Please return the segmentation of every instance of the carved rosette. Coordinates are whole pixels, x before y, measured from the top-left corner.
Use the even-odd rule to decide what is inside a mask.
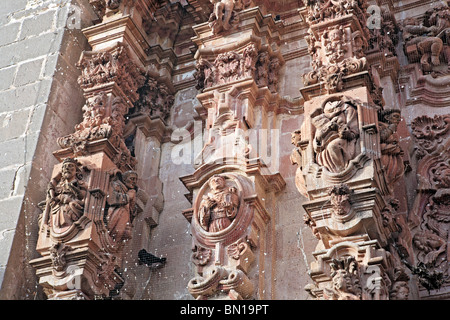
[[[247,299],[253,297],[255,288],[253,283],[248,277],[248,272],[255,259],[254,251],[257,246],[258,240],[254,238],[254,232],[263,227],[258,225],[256,215],[267,221],[268,217],[264,209],[255,203],[254,193],[252,183],[244,176],[232,173],[215,174],[200,188],[194,201],[193,212],[191,227],[194,246],[192,257],[192,261],[196,266],[197,275],[188,284],[188,291],[197,299],[208,299],[214,297],[225,299]]]

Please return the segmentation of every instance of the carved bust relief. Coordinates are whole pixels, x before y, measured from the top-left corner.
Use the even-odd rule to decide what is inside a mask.
[[[218,232],[227,228],[235,218],[238,211],[239,203],[239,198],[236,187],[232,186],[228,186],[224,177],[219,175],[215,175],[208,180],[209,191],[203,198],[200,204],[198,219],[201,226],[206,232]]]

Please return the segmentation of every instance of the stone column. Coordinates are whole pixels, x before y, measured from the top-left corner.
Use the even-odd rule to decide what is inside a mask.
[[[398,234],[402,231],[407,235],[408,227],[395,215],[398,204],[394,197],[394,185],[402,178],[404,171],[404,153],[398,144],[397,128],[401,120],[400,111],[384,104],[379,74],[373,72],[367,56],[376,41],[384,49],[383,42],[378,40],[385,35],[372,31],[368,6],[365,0],[343,1],[304,1],[305,6],[300,12],[309,27],[307,40],[312,61],[312,71],[303,75],[305,87],[300,90],[305,100],[305,119],[300,129],[293,133],[293,158],[298,166],[296,183],[300,193],[309,199],[303,206],[306,213],[304,219],[319,240],[315,255],[316,261],[311,264],[311,276],[314,281],[307,289],[315,298],[337,300],[372,300],[389,299],[391,288],[398,279],[398,274],[405,266],[402,260],[409,258],[397,252],[410,253],[411,242],[405,241],[400,244]],[[371,56],[370,62],[381,61]],[[381,14],[379,23],[384,23]]]
[[[130,145],[130,126],[126,122],[126,115],[134,110],[149,107],[142,89],[149,81],[150,76],[145,68],[148,40],[142,29],[142,22],[150,19],[155,7],[153,1],[90,1],[99,16],[99,23],[83,30],[93,50],[83,52],[78,65],[81,72],[78,82],[86,99],[82,122],[75,126],[75,130],[72,134],[59,138],[57,142],[61,148],[53,154],[61,163],[55,166],[45,199],[40,205],[43,211],[40,221],[39,237],[36,249],[42,256],[30,262],[36,268],[39,281],[50,299],[92,299],[109,297],[110,291],[123,285],[122,268],[125,248],[133,233],[133,221],[141,212],[150,210],[147,204],[149,198],[144,188],[137,188],[143,183],[137,179],[142,168],[138,168],[134,152]]]
[[[263,15],[265,5],[255,6],[249,1],[238,1],[230,6],[223,1],[215,4],[209,22],[193,26],[197,35],[193,40],[197,45],[197,88],[201,92],[196,96],[201,105],[197,110],[201,118],[205,132],[201,151],[194,158],[195,173],[180,178],[189,191],[188,198],[192,200],[193,207],[182,212],[191,224],[192,240],[192,262],[195,266],[195,276],[188,284],[188,289],[195,299],[246,299],[265,298],[265,264],[264,253],[267,245],[267,235],[272,213],[270,198],[286,184],[278,172],[277,141],[277,128],[273,127],[281,99],[278,94],[278,72],[284,62],[279,50],[280,36],[277,30],[283,26],[275,23],[272,15]]]

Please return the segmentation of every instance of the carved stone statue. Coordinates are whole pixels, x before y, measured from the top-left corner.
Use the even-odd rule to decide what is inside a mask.
[[[381,150],[381,162],[385,170],[385,177],[388,184],[390,185],[398,180],[404,173],[405,168],[403,160],[403,151],[399,145],[399,141],[400,139],[397,133],[397,127],[401,120],[400,110],[392,109],[380,111],[379,123]]]
[[[239,197],[237,193],[237,189],[234,187],[227,187],[226,184],[225,178],[219,175],[214,175],[209,181],[208,183],[211,190],[208,194],[204,196],[200,204],[199,211],[199,221],[202,228],[209,232],[218,232],[228,227],[236,216],[239,204]]]
[[[306,197],[308,196],[307,192],[306,183],[302,170],[303,170],[302,163],[302,156],[300,147],[300,143],[302,140],[301,133],[301,129],[294,131],[291,135],[291,142],[294,146],[290,156],[291,164],[297,165],[297,168],[295,178],[295,182],[296,186],[300,193]]]
[[[325,167],[328,171],[336,173],[345,170],[349,163],[356,156],[356,143],[359,136],[357,113],[356,107],[351,102],[346,102],[342,101],[330,101],[325,104],[324,108],[317,108],[311,115],[311,120],[316,129],[313,145],[316,153],[316,160],[318,164]]]
[[[209,0],[214,5],[214,9],[210,19],[210,25],[214,33],[218,33],[223,29],[228,30],[231,28],[230,19],[231,21],[232,14],[234,7],[234,0]]]
[[[301,140],[301,130],[295,130],[295,131],[291,133],[291,142],[294,146],[294,148],[292,151],[290,158],[292,164],[297,164],[300,168],[302,165],[302,156],[299,148],[299,144]]]
[[[403,21],[403,37],[405,42],[405,46],[408,55],[411,47],[412,46],[416,45],[420,55],[420,61],[423,71],[428,72],[432,71],[432,67],[440,65],[440,56],[444,48],[444,44],[448,45],[450,38],[450,10],[447,5],[442,5],[442,6],[431,9],[426,13],[423,23],[421,23],[415,18],[408,18]]]
[[[68,229],[69,227],[83,215],[84,207],[84,201],[87,189],[85,184],[82,180],[82,176],[79,164],[74,158],[66,158],[63,162],[61,172],[59,175],[51,180],[48,186],[46,205],[43,218],[43,223],[46,224],[50,221],[50,225],[54,233],[61,233]]]
[[[123,175],[121,180],[120,175],[111,181],[109,193],[107,199],[107,203],[109,206],[106,218],[107,224],[107,228],[111,237],[116,241],[123,241],[131,238],[131,223],[136,214],[136,207],[137,179],[138,177],[136,172],[132,171],[126,171]]]
[[[215,35],[223,30],[230,30],[232,26],[231,21],[233,17],[234,11],[241,10],[250,4],[252,0],[209,0],[214,5],[213,12],[210,17],[209,24],[212,30]]]

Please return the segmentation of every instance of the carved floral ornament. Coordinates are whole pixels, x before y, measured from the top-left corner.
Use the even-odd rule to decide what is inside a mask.
[[[349,241],[341,240],[335,245],[327,251],[323,250],[317,256],[318,260],[312,264],[312,268],[310,273],[315,282],[306,286],[305,290],[309,292],[314,299],[325,300],[386,300],[390,298],[400,300],[404,300],[409,293],[408,282],[409,278],[400,267],[393,270],[386,270],[386,265],[391,263],[390,258],[383,249],[378,249],[377,241],[365,239],[361,236],[356,243]]]
[[[146,114],[153,118],[160,118],[166,122],[170,115],[170,111],[175,99],[173,89],[163,82],[157,79],[148,72],[146,75],[146,80],[143,86],[138,89],[139,99],[134,104],[134,109],[129,112],[133,114]]]
[[[356,15],[360,21],[362,25],[365,25],[368,15],[367,11],[368,5],[366,0],[303,0],[303,2],[308,9],[308,13],[307,22],[311,24],[315,24],[342,17],[352,14]]]
[[[267,86],[271,92],[276,91],[278,86],[278,74],[283,62],[282,58],[278,54],[270,53],[264,50],[258,50],[255,44],[250,44],[241,51],[231,51],[220,53],[212,63],[205,58],[200,58],[197,63],[195,77],[197,81],[196,89],[203,90],[222,85],[249,78],[253,78],[259,87],[263,87]]]
[[[78,82],[82,89],[86,90],[95,88],[106,84],[115,83],[123,92],[131,102],[138,100],[139,96],[137,90],[144,85],[145,81],[144,71],[134,63],[129,54],[127,45],[119,43],[100,52],[83,52],[78,65],[81,72]]]
[[[362,288],[360,282],[359,268],[358,264],[353,256],[345,256],[339,259],[333,259],[333,261],[330,265],[331,269],[332,284],[331,288],[325,288],[324,293],[324,298],[327,300],[361,300]]]
[[[450,124],[450,119],[448,115],[437,115],[432,118],[425,115],[412,120],[411,129],[417,143],[416,152],[418,159],[417,174],[418,182],[418,194],[412,210],[417,219],[416,226],[412,231],[413,237],[412,241],[414,250],[418,263],[416,271],[419,275],[419,282],[426,290],[435,289],[444,285],[448,286],[448,277],[450,273],[448,266],[449,261],[448,250],[448,244],[450,225],[449,213],[450,209],[450,173],[449,150],[450,142],[448,135]]]
[[[437,115],[432,118],[425,115],[416,118],[412,121],[411,125],[412,133],[416,139],[419,147],[416,147],[416,152],[417,157],[421,158],[428,154],[431,154],[439,150],[442,146],[443,139],[449,130],[450,128],[450,115]]]
[[[122,1],[120,0],[89,0],[89,3],[92,7],[97,15],[100,19],[100,21],[107,12],[109,14],[117,12],[119,8]]]
[[[371,36],[365,34],[366,28],[362,28],[350,18],[345,24],[331,25],[323,29],[317,29],[312,25],[308,31],[308,35],[305,38],[308,44],[308,50],[312,60],[311,65],[313,70],[301,76],[306,87],[322,82],[328,94],[343,91],[344,87],[343,78],[369,69],[365,56],[365,52],[368,47],[367,39]]]
[[[113,98],[100,91],[98,94],[88,100],[83,108],[83,121],[79,124],[75,126],[75,132],[66,136],[58,138],[57,141],[60,147],[70,149],[74,156],[89,155],[89,145],[97,141],[108,140],[117,151],[113,160],[118,166],[123,167],[129,166],[134,168],[136,161],[126,146],[124,140],[125,116],[128,110],[128,106],[121,97]]]

